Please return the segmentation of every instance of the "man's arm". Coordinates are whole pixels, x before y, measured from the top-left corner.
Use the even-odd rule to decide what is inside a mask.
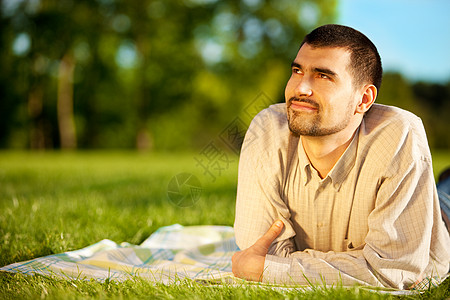
[[[240,155],[237,194],[235,224],[234,223],[237,244],[242,250],[251,246],[262,236],[267,232],[275,220],[281,220],[284,224],[284,228],[270,248],[268,252],[286,256],[295,249],[291,238],[296,235],[290,220],[291,214],[280,194],[282,180],[280,176],[279,166],[272,167],[270,163],[273,155],[285,156],[286,154],[279,154],[277,149],[283,149],[289,146],[278,144],[279,131],[290,135],[286,124],[280,124],[276,116],[277,111],[267,109],[259,113],[252,122],[246,134]],[[281,119],[286,119],[284,110],[279,112]],[[281,131],[278,127],[283,127]]]

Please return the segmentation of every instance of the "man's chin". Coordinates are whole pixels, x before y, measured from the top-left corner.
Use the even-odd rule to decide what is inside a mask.
[[[288,123],[288,128],[289,126],[290,133],[297,137],[299,137],[301,135],[298,131],[297,129],[292,127],[291,124]]]
[[[293,117],[292,114],[288,119],[288,126],[290,131],[296,136],[319,136],[321,132],[320,129],[315,122],[315,121],[310,118],[306,116],[297,116]]]

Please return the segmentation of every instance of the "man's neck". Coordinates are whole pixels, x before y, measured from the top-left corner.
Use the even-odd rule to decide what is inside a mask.
[[[332,135],[318,137],[306,136],[301,136],[303,148],[312,165],[322,179],[326,177],[343,154],[350,144],[359,125],[357,126],[350,126],[342,131]]]

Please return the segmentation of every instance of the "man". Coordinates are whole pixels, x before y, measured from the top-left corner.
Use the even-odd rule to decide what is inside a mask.
[[[450,237],[442,221],[432,169],[431,158],[423,125],[418,117],[398,108],[374,104],[381,83],[382,73],[381,61],[376,48],[365,35],[349,27],[337,25],[325,25],[314,30],[306,36],[292,64],[292,73],[285,90],[286,104],[273,105],[259,113],[252,122],[245,138],[240,159],[235,225],[236,241],[241,250],[233,256],[233,272],[236,276],[250,280],[284,284],[339,283],[346,285],[358,284],[406,289],[427,276],[442,276],[448,272],[450,257]]]

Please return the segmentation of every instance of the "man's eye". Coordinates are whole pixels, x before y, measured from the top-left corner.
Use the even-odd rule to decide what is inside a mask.
[[[321,78],[325,79],[329,79],[330,77],[328,75],[320,73],[319,76]]]
[[[301,70],[297,68],[293,68],[292,71],[292,73],[299,74],[301,74]]]

